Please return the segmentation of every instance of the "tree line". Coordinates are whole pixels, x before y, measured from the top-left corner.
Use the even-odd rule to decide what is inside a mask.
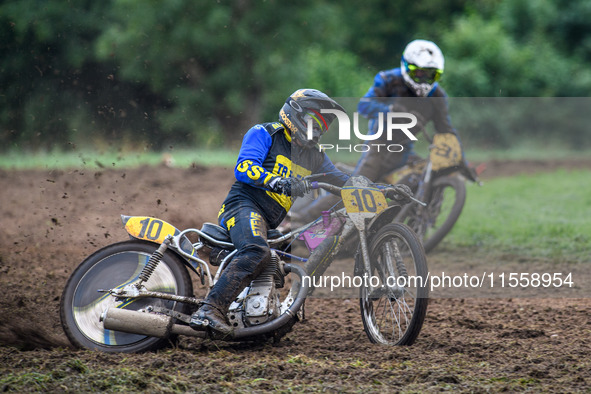
[[[326,0],[277,1],[101,0],[4,0],[0,6],[0,150],[69,149],[80,146],[126,149],[162,149],[171,146],[237,146],[244,132],[254,123],[274,120],[287,95],[301,87],[315,87],[335,97],[361,97],[371,85],[374,75],[380,70],[397,67],[405,44],[416,37],[433,40],[443,49],[447,66],[441,83],[452,97],[591,97],[591,3],[585,0],[480,0],[402,1],[378,0],[333,2]],[[584,126],[565,131],[554,128],[521,131],[519,137],[567,138],[572,147],[589,144]],[[475,143],[503,146],[509,144],[516,132],[510,127],[497,127],[491,137],[480,130],[460,130]],[[462,113],[458,119],[470,118],[467,125],[475,119]],[[493,122],[499,117],[482,115]]]

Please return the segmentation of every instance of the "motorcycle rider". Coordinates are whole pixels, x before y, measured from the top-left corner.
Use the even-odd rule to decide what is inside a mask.
[[[335,168],[328,156],[317,148],[318,139],[327,131],[335,115],[319,113],[323,109],[335,109],[345,111],[338,103],[322,92],[312,89],[300,89],[288,97],[279,113],[279,121],[255,125],[245,134],[234,171],[236,180],[223,203],[218,215],[219,224],[229,230],[230,235],[237,252],[207,296],[202,306],[191,316],[190,327],[199,330],[209,330],[214,337],[225,337],[233,331],[226,318],[229,306],[246,285],[264,270],[270,261],[270,251],[267,241],[267,230],[276,228],[282,221],[291,207],[294,198],[303,196],[308,191],[308,183],[301,179],[305,176],[318,173],[329,174],[322,180],[338,186],[344,185],[350,176]],[[313,128],[312,139],[307,138],[309,119]]]
[[[380,125],[378,115],[390,112],[401,112],[410,113],[416,116],[418,124],[409,130],[415,135],[431,120],[437,133],[457,133],[453,127],[448,113],[447,94],[438,82],[444,70],[444,57],[439,47],[431,41],[418,39],[408,43],[403,52],[399,68],[379,72],[374,79],[374,83],[358,104],[358,113],[369,118],[369,133],[374,134]],[[386,144],[400,144],[403,148],[400,153],[371,149],[364,152],[352,174],[365,176],[372,181],[378,181],[385,175],[406,164],[411,156],[417,157],[413,150],[413,142],[401,133],[393,134],[394,140],[386,140],[386,132],[380,138],[370,142]],[[307,222],[319,216],[322,211],[328,209],[339,200],[330,195],[326,195],[292,213],[292,219],[298,222]]]

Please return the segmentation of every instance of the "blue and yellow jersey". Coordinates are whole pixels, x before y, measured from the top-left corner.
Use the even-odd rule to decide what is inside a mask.
[[[412,112],[420,116],[419,123],[411,131],[415,136],[428,121],[432,121],[436,132],[457,134],[451,123],[448,110],[447,94],[439,84],[435,83],[428,96],[420,98],[405,84],[400,68],[396,68],[389,70],[381,71],[375,76],[373,84],[358,104],[358,113],[370,119],[370,133],[374,133],[378,129],[377,117],[380,112],[388,113],[390,104],[397,105],[406,112]],[[403,143],[408,142],[398,133],[400,140],[390,141],[396,143]],[[381,100],[381,98],[394,98],[391,100]]]
[[[302,178],[308,175],[322,173],[328,174],[321,181],[341,186],[346,182],[349,176],[337,170],[326,154],[316,149],[302,149],[291,142],[291,136],[281,122],[255,125],[245,134],[234,171],[236,180],[224,202],[224,206],[241,198],[247,198],[259,205],[266,216],[266,220],[274,227],[279,224],[291,207],[293,201],[291,197],[271,192],[265,188],[269,181],[276,176],[287,178],[292,177]]]

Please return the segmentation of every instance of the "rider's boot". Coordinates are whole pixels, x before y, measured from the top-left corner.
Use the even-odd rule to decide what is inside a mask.
[[[241,256],[234,259],[224,271],[217,282],[208,294],[203,304],[192,316],[189,325],[196,330],[205,330],[215,339],[222,339],[233,334],[233,328],[229,323],[227,319],[227,313],[229,307],[239,294],[255,277],[259,275],[268,264],[270,260],[270,251],[255,245],[249,245]]]
[[[209,303],[204,303],[192,316],[189,324],[192,329],[204,331],[210,331],[219,334],[215,337],[221,337],[220,340],[232,334],[233,330],[231,326],[228,323],[225,314],[219,306]]]
[[[203,331],[207,331],[213,339],[222,339],[232,334],[233,330],[227,319],[227,314],[229,306],[236,297],[234,288],[230,286],[231,280],[237,275],[229,268],[220,278],[216,284],[211,290],[201,306],[192,316],[189,324],[192,329]]]

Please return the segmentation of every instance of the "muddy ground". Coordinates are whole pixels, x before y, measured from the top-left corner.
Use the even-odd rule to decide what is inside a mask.
[[[425,324],[417,342],[411,347],[386,348],[370,344],[363,330],[357,299],[309,299],[306,305],[306,318],[281,343],[231,344],[190,338],[182,339],[176,348],[141,355],[107,354],[74,349],[69,345],[59,322],[59,299],[67,278],[82,259],[97,248],[127,238],[119,218],[120,213],[161,217],[179,228],[198,227],[204,221],[214,221],[221,201],[232,182],[231,168],[195,168],[186,169],[162,167],[123,170],[104,162],[101,170],[35,171],[0,171],[0,391],[141,391],[158,392],[191,391],[380,391],[546,391],[550,392],[589,391],[591,387],[591,301],[587,299],[552,298],[438,298],[431,300]],[[484,177],[553,170],[557,168],[591,168],[591,161],[521,162],[490,162]],[[447,261],[478,259],[481,264],[494,263],[495,257],[472,250],[450,249],[444,246],[430,255],[429,260],[442,265]],[[528,257],[514,256],[515,261],[528,261]]]

